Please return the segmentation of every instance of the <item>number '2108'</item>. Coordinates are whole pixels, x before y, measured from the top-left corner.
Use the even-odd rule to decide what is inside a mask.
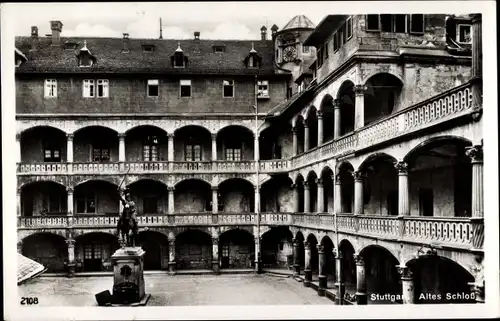
[[[38,298],[36,297],[22,297],[21,300],[21,305],[34,305],[38,304]]]

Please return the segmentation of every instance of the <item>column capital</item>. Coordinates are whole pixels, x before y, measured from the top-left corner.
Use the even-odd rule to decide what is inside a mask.
[[[219,241],[219,237],[218,236],[216,237],[212,236],[212,245],[217,245]]]
[[[306,181],[304,181],[303,184],[304,189],[309,189],[309,183]]]
[[[340,185],[341,183],[341,177],[340,173],[337,173],[332,176],[334,176],[335,184],[336,184]]]
[[[365,175],[364,174],[362,171],[356,171],[352,172],[352,175],[355,181],[360,182],[362,182],[364,178]]]
[[[307,240],[305,241],[304,242],[304,249],[309,250],[310,250],[310,244]]]
[[[333,251],[334,257],[338,259],[342,259],[343,257],[342,251],[338,250],[340,249],[334,248]]]
[[[323,111],[319,109],[319,110],[316,111],[317,115],[318,118],[322,118],[323,116]]]
[[[260,183],[259,186],[254,186],[254,192],[256,193],[260,193],[261,187]]]
[[[211,138],[212,140],[216,140],[217,136],[217,133],[211,133]]]
[[[333,108],[336,109],[340,109],[341,105],[341,100],[339,99],[334,99],[332,102]]]
[[[72,187],[67,187],[66,189],[68,194],[72,193],[71,194],[74,192],[74,188]]]
[[[316,246],[318,251],[318,255],[320,253],[325,253],[324,248],[325,247],[321,244],[317,244],[317,246]]]
[[[404,175],[408,174],[408,163],[403,161],[399,161],[394,163],[394,166],[398,172],[399,175]]]
[[[124,140],[126,136],[126,133],[118,133],[118,136],[119,140]]]
[[[170,247],[176,246],[175,245],[175,238],[171,239],[170,237],[168,240],[168,242]]]
[[[169,139],[173,139],[175,135],[173,134],[175,133],[167,133],[168,140]]]
[[[309,127],[307,121],[304,121],[303,125],[304,129],[308,128]]]
[[[364,85],[355,85],[353,89],[354,91],[356,96],[364,96],[365,92],[367,91],[368,87]]]
[[[75,245],[75,240],[73,239],[68,239],[65,241],[68,247],[68,248],[76,246]]]
[[[396,267],[398,271],[398,272],[401,276],[402,279],[409,279],[413,278],[413,273],[410,268],[404,265],[397,265]]]
[[[72,141],[74,138],[74,133],[69,133],[65,135],[67,136],[66,137],[68,141]]]
[[[321,178],[316,178],[316,180],[315,181],[318,186],[323,184],[323,179]]]
[[[296,183],[292,183],[290,187],[292,188],[290,189],[294,189],[298,187],[298,184]]]
[[[466,148],[466,153],[465,151],[466,156],[470,157],[472,163],[478,163],[483,162],[483,146],[481,145],[475,145]]]
[[[292,133],[293,135],[297,135],[298,131],[298,130],[297,126],[293,126],[295,127],[292,127]]]
[[[15,137],[16,141],[20,141],[21,137],[21,133],[16,133]]]
[[[259,242],[263,239],[260,237],[255,237],[254,235],[254,241],[256,244],[258,240]]]
[[[356,255],[353,255],[355,262],[356,265],[364,265],[364,260],[362,256],[358,254],[354,254]]]
[[[173,186],[168,186],[167,188],[168,192],[174,192],[175,191],[175,187]]]
[[[22,189],[21,187],[17,187],[16,192],[18,196],[21,195]]]
[[[293,237],[292,242],[294,247],[299,247],[300,245],[300,241],[298,239],[294,238]]]
[[[258,140],[260,136],[260,133],[253,133],[254,137],[254,140]]]
[[[219,187],[217,186],[211,186],[211,190],[214,191],[218,191]]]

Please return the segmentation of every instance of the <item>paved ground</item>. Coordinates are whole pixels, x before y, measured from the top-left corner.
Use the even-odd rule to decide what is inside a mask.
[[[325,297],[319,297],[313,289],[305,288],[302,284],[289,277],[281,277],[265,275],[238,275],[177,275],[173,276],[165,275],[145,275],[146,292],[152,294],[147,306],[182,306],[205,305],[304,305],[317,304],[330,305],[334,303]],[[113,281],[111,276],[77,277],[73,278],[57,277],[45,277],[41,276],[19,286],[19,297],[38,297],[39,306],[97,306],[94,294],[106,290],[112,290]]]

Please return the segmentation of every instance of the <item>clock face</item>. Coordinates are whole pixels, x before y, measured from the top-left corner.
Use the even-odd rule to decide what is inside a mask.
[[[293,61],[296,59],[297,55],[296,48],[291,46],[292,47],[286,47],[283,51],[283,60],[287,62]]]

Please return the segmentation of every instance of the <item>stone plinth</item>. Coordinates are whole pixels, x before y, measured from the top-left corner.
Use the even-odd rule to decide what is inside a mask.
[[[111,261],[113,266],[114,277],[113,290],[113,303],[120,305],[130,305],[145,304],[150,295],[146,295],[145,290],[144,273],[144,263],[143,263],[145,252],[141,247],[126,247],[118,249],[111,257]]]

